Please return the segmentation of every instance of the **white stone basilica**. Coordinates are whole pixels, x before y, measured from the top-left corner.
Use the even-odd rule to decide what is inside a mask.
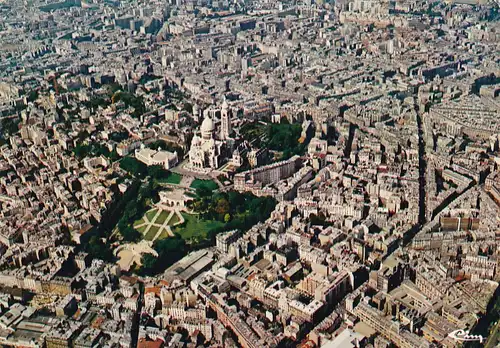
[[[218,138],[215,137],[216,131],[215,122],[211,115],[207,112],[200,128],[201,137],[197,134],[193,137],[189,153],[189,165],[191,169],[199,171],[208,171],[219,168],[223,163],[226,158],[225,148],[226,142],[230,137],[231,131],[231,117],[232,113],[225,99],[220,110],[221,118],[220,134]]]

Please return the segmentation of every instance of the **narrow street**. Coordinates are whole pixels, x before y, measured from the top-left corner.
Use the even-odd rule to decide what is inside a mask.
[[[423,127],[422,116],[419,110],[416,110],[417,114],[418,138],[419,164],[419,224],[422,225],[427,221],[426,206],[426,171],[427,166],[425,148],[424,131]]]
[[[352,146],[356,129],[358,127],[352,123],[350,123],[349,130],[349,135],[345,148],[344,157],[348,160],[349,160],[352,148]]]

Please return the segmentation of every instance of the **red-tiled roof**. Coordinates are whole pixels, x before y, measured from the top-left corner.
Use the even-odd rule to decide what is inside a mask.
[[[145,294],[152,293],[154,293],[159,296],[161,291],[161,288],[159,287],[146,287],[145,290]]]
[[[159,338],[154,341],[148,340],[144,338],[141,338],[138,343],[137,347],[140,348],[161,348],[164,346],[164,342],[160,339]]]

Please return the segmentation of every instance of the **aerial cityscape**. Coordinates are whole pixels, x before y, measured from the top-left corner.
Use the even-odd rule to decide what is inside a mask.
[[[377,348],[500,347],[500,2],[496,0],[165,0],[0,0],[0,347],[111,347],[228,347]]]

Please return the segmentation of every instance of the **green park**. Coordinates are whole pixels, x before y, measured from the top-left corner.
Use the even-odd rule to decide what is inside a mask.
[[[142,274],[157,274],[184,256],[190,251],[215,245],[215,236],[219,233],[235,229],[246,231],[259,222],[265,221],[274,209],[277,201],[270,197],[257,197],[249,193],[242,193],[234,191],[224,192],[219,191],[217,183],[212,180],[193,179],[187,180],[181,175],[165,170],[158,166],[146,166],[132,157],[126,157],[120,160],[120,168],[128,174],[129,187],[114,211],[119,212],[116,225],[110,225],[112,239],[119,244],[137,243],[143,240],[148,241],[158,255],[142,254],[141,266],[133,271]],[[161,191],[175,189],[176,185],[192,199],[183,211],[163,206],[160,202],[159,195]],[[109,242],[104,244],[96,238],[86,249],[93,255],[104,255],[108,258],[112,257],[109,252]],[[111,221],[116,217],[109,217]]]

